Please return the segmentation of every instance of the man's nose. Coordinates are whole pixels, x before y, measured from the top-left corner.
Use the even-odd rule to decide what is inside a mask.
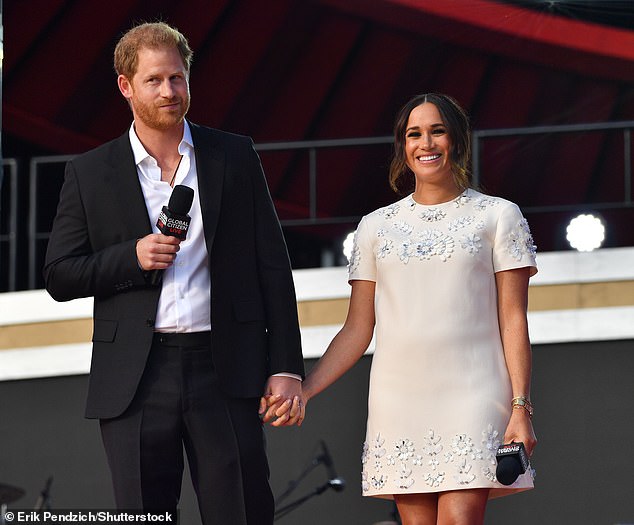
[[[174,93],[174,90],[169,79],[164,81],[163,81],[161,85],[161,96],[165,98],[172,98]]]

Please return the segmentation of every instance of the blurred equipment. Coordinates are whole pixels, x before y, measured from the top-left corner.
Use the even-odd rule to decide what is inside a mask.
[[[7,511],[7,504],[11,503],[21,498],[25,493],[23,489],[0,483],[0,525],[5,525],[5,515]]]
[[[46,483],[39,496],[35,506],[33,510],[51,510],[50,497],[50,488],[53,480],[52,476],[47,479]]]
[[[320,448],[320,453],[312,459],[305,469],[300,474],[298,478],[289,482],[287,490],[278,497],[275,502],[276,506],[275,518],[276,520],[287,515],[289,513],[311,498],[321,494],[329,488],[337,492],[343,491],[345,487],[345,480],[337,476],[333,461],[328,449],[324,441],[320,440],[319,444]],[[323,484],[317,487],[311,492],[280,508],[277,508],[279,504],[291,494],[298,486],[301,481],[305,477],[320,464],[324,465],[329,479]]]
[[[21,498],[25,493],[23,489],[0,483],[0,504],[8,504],[13,502]]]

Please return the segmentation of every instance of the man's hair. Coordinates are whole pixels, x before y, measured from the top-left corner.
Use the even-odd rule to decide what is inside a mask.
[[[122,75],[131,80],[136,73],[138,65],[138,53],[142,48],[157,49],[165,47],[171,48],[175,47],[181,56],[187,72],[189,73],[193,53],[184,35],[176,29],[163,22],[145,23],[135,26],[124,34],[116,45],[114,53],[114,68],[118,75]]]

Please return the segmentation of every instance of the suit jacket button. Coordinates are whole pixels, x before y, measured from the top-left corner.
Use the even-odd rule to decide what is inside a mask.
[[[146,325],[149,327],[154,327],[154,320],[152,319],[147,319],[146,321]]]

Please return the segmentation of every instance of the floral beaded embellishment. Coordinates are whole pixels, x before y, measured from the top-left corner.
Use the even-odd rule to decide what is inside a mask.
[[[403,462],[407,461],[409,458],[413,457],[415,449],[413,442],[408,439],[401,439],[395,443],[394,448],[396,453],[396,457]]]
[[[350,256],[348,266],[348,273],[350,274],[354,272],[358,268],[361,258],[361,254],[360,249],[357,243],[357,236],[355,232],[352,250]]]
[[[448,226],[448,230],[453,232],[457,232],[458,230],[463,229],[467,227],[475,222],[475,216],[463,216],[455,219],[450,222]]]
[[[501,202],[497,199],[492,197],[486,196],[477,199],[474,204],[474,208],[478,211],[483,211],[489,207],[498,205]]]
[[[495,454],[500,443],[499,432],[490,424],[481,433],[482,448],[478,447],[472,438],[467,434],[456,434],[447,444],[444,460],[445,467],[441,466],[444,448],[442,443],[443,437],[430,428],[419,444],[408,438],[401,438],[394,441],[388,453],[385,447],[385,440],[380,433],[370,442],[366,441],[363,446],[362,459],[363,468],[362,479],[362,490],[366,492],[371,491],[407,489],[413,486],[418,479],[433,488],[443,488],[449,478],[459,485],[469,485],[479,478],[491,482],[495,482]]]
[[[405,221],[398,221],[393,223],[393,229],[398,232],[404,235],[411,235],[411,234],[414,230],[414,226],[409,224]]]
[[[390,219],[397,215],[399,213],[400,209],[400,205],[397,203],[391,205],[384,208],[381,208],[378,212],[381,216],[382,214],[385,219]]]
[[[419,214],[419,218],[424,221],[429,222],[435,222],[440,221],[446,217],[446,212],[441,209],[435,208],[430,208],[423,211]]]
[[[386,450],[383,447],[385,441],[379,433],[373,441],[372,446],[372,452],[370,451],[370,447],[366,440],[363,445],[362,456],[363,473],[362,471],[362,489],[365,493],[371,488],[375,490],[379,490],[383,488],[387,482],[388,478],[385,474],[369,476],[368,477],[367,466],[371,455],[374,459],[372,466],[376,472],[382,468],[381,458],[386,454]]]
[[[463,236],[460,240],[461,247],[465,250],[472,256],[476,255],[482,247],[481,239],[477,234],[471,233]]]
[[[401,244],[398,251],[399,258],[403,263],[407,264],[410,258],[416,257],[420,260],[429,260],[433,257],[438,257],[444,262],[451,257],[454,247],[454,242],[453,238],[437,230],[425,230],[418,234],[416,240],[408,239],[404,240]]]
[[[509,234],[507,248],[510,255],[514,257],[517,261],[521,261],[524,255],[534,258],[536,254],[536,247],[533,240],[527,220],[523,217],[517,224],[513,231]]]
[[[457,209],[465,205],[471,201],[471,198],[469,194],[469,190],[465,190],[460,196],[456,198],[454,202]]]
[[[381,259],[386,257],[392,251],[393,241],[387,238],[383,238],[380,243],[377,249],[377,258]]]
[[[458,464],[458,473],[455,477],[457,482],[462,485],[465,485],[470,483],[477,477],[471,472],[472,468],[471,464],[467,462],[467,458],[465,458]]]

